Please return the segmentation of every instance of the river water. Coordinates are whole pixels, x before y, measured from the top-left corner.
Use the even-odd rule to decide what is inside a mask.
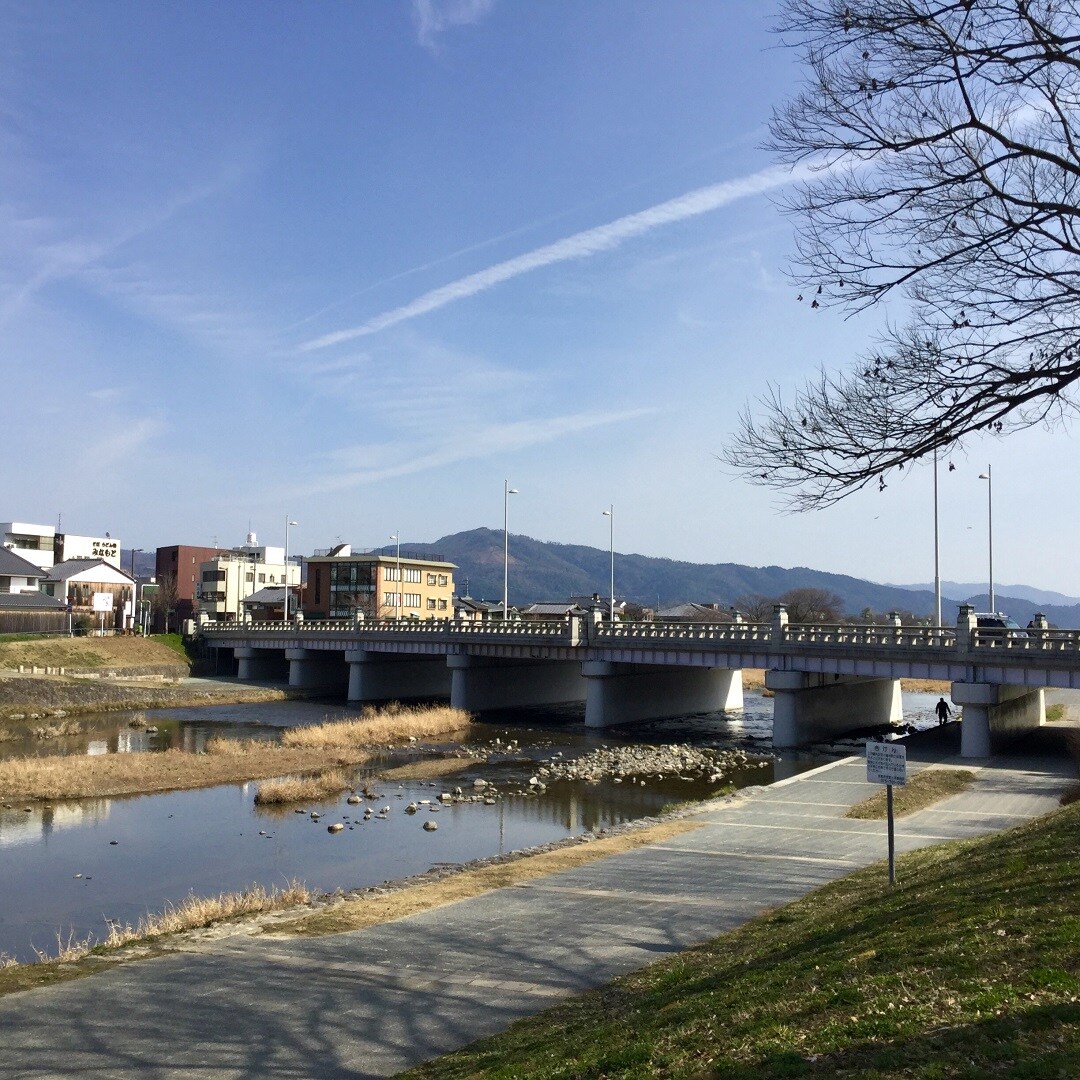
[[[357,807],[345,803],[346,794],[303,807],[304,813],[254,805],[258,782],[167,794],[19,805],[0,810],[0,954],[28,961],[37,949],[55,953],[58,937],[104,936],[109,919],[129,924],[191,894],[205,896],[261,884],[268,888],[297,878],[319,892],[364,888],[424,872],[441,864],[457,864],[547,843],[654,814],[670,804],[709,797],[725,786],[769,783],[853,751],[857,740],[774,756],[770,742],[772,701],[747,691],[742,712],[701,715],[599,731],[585,729],[581,706],[493,715],[474,725],[468,741],[486,755],[455,776],[432,782],[377,783],[378,762],[355,770],[355,787],[367,784],[376,797]],[[0,743],[0,754],[89,754],[154,751],[176,746],[197,753],[210,735],[276,739],[282,728],[355,715],[355,710],[325,703],[295,701],[80,716],[81,733],[69,737]],[[725,776],[722,784],[668,777],[622,782],[556,781],[541,795],[530,794],[529,779],[547,759],[571,759],[603,746],[679,743],[742,749],[764,762]],[[406,815],[404,807],[460,786],[468,793],[477,777],[497,786],[497,804],[460,803]],[[934,694],[904,694],[905,721],[918,729],[933,723]],[[364,806],[391,809],[384,818],[363,819]],[[454,748],[429,746],[405,752],[413,757]],[[342,833],[328,834],[328,822],[345,823]],[[423,831],[424,820],[436,820],[437,831]]]

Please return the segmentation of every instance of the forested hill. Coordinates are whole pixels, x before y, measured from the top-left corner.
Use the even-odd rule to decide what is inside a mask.
[[[666,607],[686,601],[731,605],[741,598],[754,595],[774,597],[794,587],[815,587],[839,594],[846,612],[858,613],[868,607],[876,611],[902,609],[925,615],[933,612],[933,594],[880,585],[849,576],[828,573],[807,568],[753,567],[730,563],[700,564],[615,552],[615,589],[617,597],[650,607]],[[539,541],[523,535],[509,536],[509,599],[515,606],[537,601],[561,601],[572,595],[598,593],[607,596],[610,569],[609,550]],[[460,567],[455,575],[459,590],[479,599],[500,600],[503,594],[503,536],[501,531],[481,528],[443,537],[431,544],[403,544],[403,552],[440,556]]]
[[[812,587],[835,593],[842,599],[844,613],[857,614],[868,608],[876,612],[901,610],[924,616],[933,614],[934,598],[931,590],[911,590],[803,567],[752,567],[734,563],[700,564],[616,552],[615,589],[618,598],[655,608],[691,601],[729,606],[741,598],[757,595],[773,598],[793,588]],[[511,604],[521,605],[537,601],[561,601],[574,594],[608,593],[609,552],[605,549],[540,541],[512,533],[509,544],[509,596]],[[458,591],[478,599],[501,600],[503,577],[503,533],[498,530],[480,528],[443,537],[430,544],[403,543],[403,554],[437,555],[456,564]],[[998,595],[995,604],[1025,625],[1036,611],[1042,611],[1057,626],[1080,627],[1080,606],[1037,605],[1031,601]],[[956,617],[955,601],[945,601],[942,620],[949,625]],[[987,610],[988,596],[966,597],[979,610]]]

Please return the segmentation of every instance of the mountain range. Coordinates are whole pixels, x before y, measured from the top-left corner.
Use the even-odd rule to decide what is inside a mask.
[[[933,586],[902,587],[801,567],[754,567],[732,563],[701,564],[615,552],[615,596],[647,607],[662,608],[689,601],[730,606],[742,598],[758,595],[771,598],[797,587],[822,588],[840,596],[845,613],[857,614],[869,608],[878,613],[901,609],[923,617],[934,614]],[[610,552],[604,549],[540,541],[516,533],[509,537],[509,601],[514,606],[540,601],[562,601],[573,595],[609,594]],[[455,576],[459,592],[478,599],[501,600],[503,588],[503,533],[498,530],[479,528],[442,537],[431,544],[403,544],[402,554],[441,558],[459,566]],[[1080,626],[1080,604],[1047,603],[1029,596],[1072,598],[1023,587],[1015,588],[1016,596],[995,588],[996,607],[1024,625],[1039,611],[1055,625],[1067,627]],[[990,599],[985,588],[949,583],[950,603],[943,608],[943,622],[954,622],[958,602],[969,602],[979,611],[987,611]],[[396,551],[393,546],[381,549],[384,554]]]

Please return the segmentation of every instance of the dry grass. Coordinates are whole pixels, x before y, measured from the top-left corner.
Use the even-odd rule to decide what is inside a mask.
[[[906,785],[894,787],[894,815],[900,817],[914,813],[950,796],[963,792],[974,782],[975,774],[968,770],[928,768],[910,777]],[[887,815],[887,794],[884,786],[878,793],[852,807],[845,815],[850,818],[867,819],[884,819]]]
[[[84,731],[83,724],[73,720],[62,721],[41,726],[35,727],[32,732],[34,738],[41,740],[79,735]]]
[[[463,730],[469,726],[472,717],[467,712],[446,706],[404,706],[395,702],[381,708],[365,708],[358,719],[353,720],[331,721],[318,725],[289,729],[282,734],[282,746],[335,748],[405,742],[411,738],[420,739],[449,734]]]
[[[370,755],[361,749],[338,748],[332,755],[325,749],[290,749],[267,743],[241,743],[239,752],[196,754],[174,749],[158,753],[115,754],[81,757],[70,756],[46,758],[22,757],[0,761],[0,797],[7,799],[46,800],[118,796],[205,787],[264,779],[366,763]]]
[[[902,692],[924,692],[941,694],[947,696],[951,693],[951,682],[948,680],[926,679],[905,678],[900,680]]]
[[[91,670],[120,667],[126,668],[141,667],[151,669],[186,669],[187,665],[173,648],[161,641],[153,638],[125,637],[52,637],[14,641],[0,641],[0,668],[15,669],[20,664],[44,666],[62,666],[71,670]]]
[[[313,775],[272,780],[260,784],[254,802],[259,805],[284,804],[322,800],[339,794],[350,787],[350,780],[342,770],[333,770]]]
[[[254,885],[242,892],[222,893],[215,897],[198,897],[191,895],[179,904],[167,904],[164,912],[144,915],[135,926],[109,921],[109,932],[103,941],[97,943],[93,936],[77,939],[72,932],[65,938],[58,933],[55,951],[50,951],[34,947],[37,965],[72,964],[84,959],[92,953],[100,953],[194,929],[203,928],[225,920],[297,907],[311,902],[315,895],[304,885],[294,879],[283,888],[266,889],[260,885]],[[0,958],[0,971],[25,967],[5,956]]]
[[[44,758],[22,757],[0,761],[0,798],[36,800],[117,796],[212,786],[317,772],[365,763],[370,759],[369,746],[449,734],[469,726],[469,714],[446,707],[405,707],[395,704],[380,710],[366,709],[358,720],[335,722],[284,731],[280,745],[261,740],[241,740],[216,737],[208,741],[206,754],[194,754],[175,749],[162,752]]]

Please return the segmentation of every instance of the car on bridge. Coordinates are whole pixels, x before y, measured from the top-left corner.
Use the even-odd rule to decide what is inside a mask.
[[[1027,638],[1031,636],[1028,631],[1020,627],[1016,621],[1003,613],[997,612],[989,613],[975,613],[978,628],[1001,632],[998,636],[1012,638]]]

